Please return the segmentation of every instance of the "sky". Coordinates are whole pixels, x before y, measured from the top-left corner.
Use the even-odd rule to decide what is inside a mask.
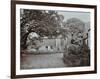
[[[71,18],[77,18],[84,22],[89,22],[90,20],[90,13],[88,12],[77,12],[65,11],[66,12],[62,11],[58,11],[58,15],[59,14],[64,16],[64,21],[65,21]]]

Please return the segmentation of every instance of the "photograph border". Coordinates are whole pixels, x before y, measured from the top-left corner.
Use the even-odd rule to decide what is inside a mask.
[[[26,1],[16,1],[12,0],[11,3],[11,79],[22,78],[38,77],[52,76],[56,76],[69,75],[73,75],[84,74],[88,74],[97,73],[97,6],[95,5],[88,5],[76,4],[72,4],[58,3],[41,2]],[[95,30],[94,35],[94,70],[90,71],[86,71],[72,72],[67,72],[53,73],[49,73],[43,74],[45,73],[41,74],[31,74],[23,75],[25,74],[21,75],[16,75],[16,4],[20,4],[33,5],[38,5],[49,6],[64,7],[83,8],[94,9],[94,32]]]

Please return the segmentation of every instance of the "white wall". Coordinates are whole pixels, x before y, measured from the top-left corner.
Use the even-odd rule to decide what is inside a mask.
[[[11,59],[10,50],[10,0],[0,0],[0,79],[9,79],[10,77],[10,57]],[[96,74],[78,75],[68,76],[49,77],[35,78],[34,79],[74,79],[72,78],[77,79],[100,79],[100,56],[99,58],[100,54],[100,50],[99,47],[100,41],[98,41],[97,45],[98,47],[98,51],[97,49],[98,53],[98,56],[97,54],[98,58],[98,64],[97,62],[98,66],[98,73]],[[35,0],[33,1],[38,1],[51,2],[66,3],[71,3],[76,4],[74,3],[79,4],[84,4],[97,5],[98,7],[98,17],[97,15],[98,19],[98,30],[97,28],[98,36],[98,40],[100,40],[99,34],[100,28],[100,0]],[[32,79],[34,78],[30,78]]]

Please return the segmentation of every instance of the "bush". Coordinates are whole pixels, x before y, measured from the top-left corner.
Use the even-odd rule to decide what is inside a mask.
[[[86,66],[90,65],[90,52],[87,46],[83,46],[85,47],[81,46],[72,44],[69,46],[68,47],[65,51],[66,51],[63,56],[63,60],[66,65],[67,66],[71,67],[80,66]]]

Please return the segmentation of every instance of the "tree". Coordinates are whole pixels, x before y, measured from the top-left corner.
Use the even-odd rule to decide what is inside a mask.
[[[84,29],[85,25],[84,27],[85,24],[80,20],[76,18],[72,18],[68,20],[67,19],[66,28],[70,29],[69,30],[69,32],[68,36],[72,38],[68,38],[69,42],[70,42],[69,45],[67,45],[64,55],[63,59],[65,63],[69,64],[67,65],[70,66],[85,66],[89,65],[90,62],[89,61],[90,57],[89,56],[90,52],[87,45],[85,43],[83,35],[84,33]]]
[[[72,18],[68,19],[66,24],[65,25],[66,28],[68,28],[68,33],[69,31],[68,36],[70,36],[72,38],[68,40],[71,40],[71,44],[72,43],[76,42],[74,41],[78,42],[82,40],[83,39],[83,35],[85,27],[85,23],[80,20],[80,19],[75,18]]]
[[[60,27],[60,22],[59,24],[60,18],[60,16],[56,13],[58,12],[54,11],[49,10],[51,11],[47,10],[36,10],[22,9],[21,17],[20,21],[21,25],[20,23],[21,29],[21,46],[24,50],[27,46],[26,45],[27,36],[30,34],[28,33],[35,32],[41,37],[45,36],[50,37],[52,37],[54,34],[56,37],[57,33],[56,30],[57,32],[57,27]]]

